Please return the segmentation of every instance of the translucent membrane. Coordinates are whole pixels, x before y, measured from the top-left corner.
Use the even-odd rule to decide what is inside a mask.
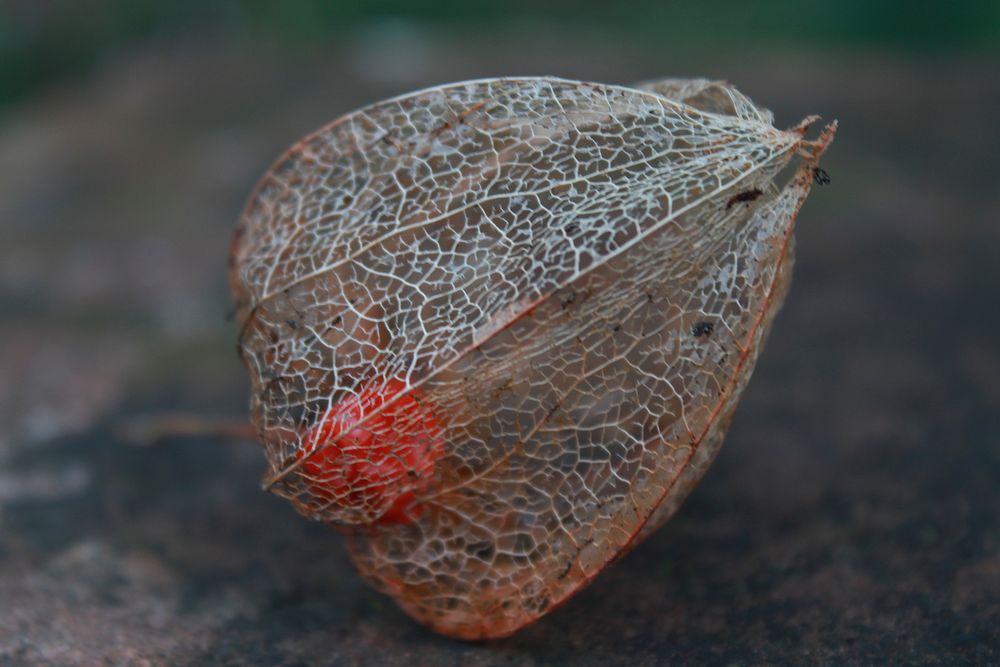
[[[667,519],[710,465],[791,278],[794,221],[836,126],[811,142],[803,137],[811,119],[786,132],[772,127],[772,115],[723,82],[672,79],[629,88],[548,78],[483,80],[443,86],[374,104],[337,120],[294,146],[264,177],[247,205],[233,242],[230,279],[242,329],[239,346],[253,383],[252,412],[270,467],[264,485],[308,516],[335,524],[347,535],[351,554],[363,576],[436,631],[463,638],[502,637],[548,612]]]

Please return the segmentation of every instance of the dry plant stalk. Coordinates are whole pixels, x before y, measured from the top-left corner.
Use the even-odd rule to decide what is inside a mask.
[[[785,132],[772,127],[772,115],[724,82],[668,79],[631,88],[550,78],[486,79],[441,86],[372,105],[338,119],[295,145],[268,172],[252,195],[232,243],[231,286],[242,328],[238,345],[252,380],[252,416],[270,465],[264,487],[292,501],[301,514],[338,526],[361,573],[417,619],[444,634],[469,639],[506,636],[551,610],[666,521],[701,477],[717,452],[791,277],[794,222],[836,128],[832,123],[812,142],[804,136],[814,117]]]

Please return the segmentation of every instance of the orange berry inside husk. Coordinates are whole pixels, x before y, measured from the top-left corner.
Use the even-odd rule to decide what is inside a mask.
[[[443,430],[440,424],[421,402],[421,394],[398,379],[391,379],[382,384],[362,388],[359,393],[347,396],[325,412],[304,435],[296,457],[302,461],[300,472],[312,497],[310,504],[321,512],[328,508],[339,514],[362,517],[361,523],[408,523],[423,512],[415,497],[430,481],[436,460],[443,454]]]

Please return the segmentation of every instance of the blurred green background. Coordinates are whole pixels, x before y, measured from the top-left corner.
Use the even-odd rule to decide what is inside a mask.
[[[820,50],[841,46],[896,51],[906,54],[935,54],[1000,49],[1000,3],[984,0],[943,1],[915,0],[801,2],[796,0],[763,0],[755,2],[677,2],[666,0],[639,0],[632,2],[606,2],[561,0],[494,2],[447,0],[409,2],[405,0],[272,2],[265,0],[43,0],[5,0],[0,5],[0,109],[50,81],[84,72],[100,61],[142,40],[166,40],[195,31],[283,50],[298,49],[352,35],[359,28],[388,19],[412,21],[447,32],[492,33],[550,26],[562,32],[601,32],[649,49],[702,48],[706,45],[729,51],[757,47]]]

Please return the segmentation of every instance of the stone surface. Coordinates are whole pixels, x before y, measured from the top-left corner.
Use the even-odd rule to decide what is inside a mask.
[[[128,51],[91,74],[31,98],[6,116],[0,132],[0,664],[466,664],[986,664],[1000,661],[1000,352],[995,286],[1000,282],[1000,201],[992,161],[1000,146],[992,112],[1000,103],[995,63],[795,54],[716,57],[707,64],[599,44],[581,53],[556,40],[546,46],[439,40],[412,29],[406,43],[422,55],[412,68],[373,68],[371,35],[316,53],[276,57],[266,50],[202,41]],[[841,133],[824,161],[834,183],[813,193],[800,219],[797,276],[721,455],[676,519],[560,609],[509,640],[469,645],[432,636],[357,580],[334,532],[298,517],[284,502],[258,491],[264,461],[254,445],[194,439],[132,449],[114,435],[119,419],[144,412],[188,410],[241,415],[247,387],[236,356],[223,275],[228,235],[256,175],[293,139],[359,104],[431,83],[477,76],[541,72],[621,83],[666,75],[725,75],[787,124],[816,109],[841,121]]]

